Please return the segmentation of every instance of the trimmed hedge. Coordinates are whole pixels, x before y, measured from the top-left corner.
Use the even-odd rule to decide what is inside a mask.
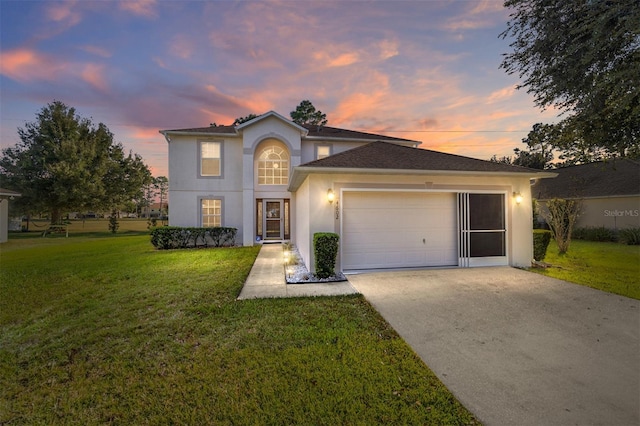
[[[545,258],[548,246],[551,240],[551,232],[544,230],[535,230],[533,233],[534,259],[537,261],[541,261]]]
[[[315,275],[321,279],[330,277],[335,275],[335,267],[339,244],[339,235],[334,233],[315,233],[314,236],[313,241],[315,260]]]
[[[572,234],[572,238],[580,240],[594,241],[599,242],[615,242],[618,238],[617,234],[615,230],[602,226],[598,227],[587,227],[575,228]]]
[[[204,228],[190,227],[167,227],[154,228],[151,232],[151,244],[158,249],[177,249],[207,247],[227,247],[234,246],[237,232],[237,228],[221,227]]]

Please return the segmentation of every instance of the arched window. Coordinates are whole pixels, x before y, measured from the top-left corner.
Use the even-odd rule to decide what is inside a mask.
[[[258,183],[261,185],[287,185],[289,173],[289,152],[281,144],[274,141],[263,146],[258,157]]]

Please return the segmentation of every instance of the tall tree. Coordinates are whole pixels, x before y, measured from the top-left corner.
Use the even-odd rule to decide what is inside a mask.
[[[514,52],[505,54],[501,66],[509,74],[517,73],[523,81],[519,87],[534,95],[535,103],[542,108],[554,107],[567,114],[562,126],[564,130],[580,137],[582,151],[600,151],[607,156],[624,156],[637,151],[640,138],[640,80],[638,76],[640,64],[640,5],[637,0],[506,0],[504,6],[512,10],[507,28],[500,36],[515,39],[510,45]]]
[[[552,167],[550,162],[554,159],[554,145],[557,140],[559,132],[557,126],[541,123],[536,123],[526,137],[521,141],[527,146],[526,150],[513,149],[516,154],[516,159],[513,164],[538,169],[543,169]]]
[[[112,134],[104,124],[94,125],[91,120],[78,116],[74,109],[57,100],[40,109],[34,122],[27,123],[24,128],[17,129],[21,141],[14,146],[4,149],[0,161],[0,186],[14,188],[23,194],[19,201],[23,211],[28,213],[45,210],[49,210],[51,222],[57,223],[63,211],[115,208],[134,198],[151,176],[148,168],[139,156],[131,153],[125,155],[121,144],[114,143]]]
[[[290,112],[290,116],[295,123],[302,124],[317,125],[322,126],[327,124],[327,119],[325,114],[315,108],[312,103],[308,100],[302,100],[295,110]]]

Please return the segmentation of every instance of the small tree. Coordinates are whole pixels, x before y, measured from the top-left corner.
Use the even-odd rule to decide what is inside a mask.
[[[119,228],[118,213],[117,209],[112,209],[111,213],[109,217],[109,228],[110,232],[115,234]]]
[[[568,251],[570,245],[572,232],[575,224],[581,212],[582,203],[581,200],[571,199],[553,199],[546,202],[548,212],[542,212],[543,216],[549,225],[554,238],[558,247],[560,255]]]
[[[168,191],[168,187],[169,183],[167,177],[163,176],[158,176],[160,177],[153,178],[153,185],[156,191],[157,196],[159,196],[160,202],[160,208],[159,206],[160,214],[160,219],[164,225],[164,219],[165,215],[163,213],[163,204],[166,199],[166,196]]]

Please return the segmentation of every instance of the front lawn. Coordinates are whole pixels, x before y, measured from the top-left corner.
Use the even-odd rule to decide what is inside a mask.
[[[0,245],[0,424],[473,424],[477,423],[403,341],[361,296],[235,301],[257,253],[257,248],[157,251],[150,245],[148,235],[111,238],[25,238]]]
[[[559,255],[557,246],[552,239],[543,262],[553,265],[546,269],[531,269],[536,272],[556,278],[640,300],[640,247],[608,242],[596,242],[580,240],[573,240],[567,253],[563,255]]]

